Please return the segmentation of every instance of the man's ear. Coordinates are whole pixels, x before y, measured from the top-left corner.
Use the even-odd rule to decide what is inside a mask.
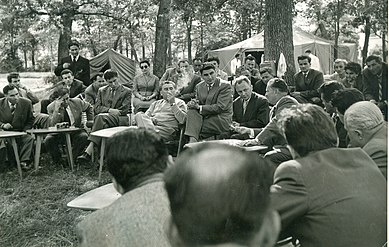
[[[274,247],[277,241],[278,241],[278,237],[281,227],[281,223],[279,214],[275,211],[273,210],[269,210],[267,214],[265,216],[263,220],[262,226],[260,230],[254,237],[249,246]]]
[[[179,234],[178,230],[176,226],[173,222],[171,216],[169,220],[169,225],[167,231],[167,238],[168,238],[170,243],[172,247],[183,247],[185,246]]]
[[[356,129],[354,130],[353,130],[356,134],[357,135],[359,140],[362,140],[364,137],[364,135],[362,131]]]

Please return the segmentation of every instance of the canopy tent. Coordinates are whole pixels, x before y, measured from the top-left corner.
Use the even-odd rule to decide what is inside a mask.
[[[334,41],[326,40],[304,31],[298,28],[294,28],[293,33],[294,55],[296,63],[296,70],[298,71],[297,57],[303,54],[305,50],[309,49],[315,55],[320,59],[321,69],[325,75],[333,72],[332,66],[334,59]],[[245,52],[264,51],[264,31],[244,41],[219,49],[208,52],[209,56],[217,56],[220,60],[220,67],[229,74],[231,74],[230,69],[230,61],[234,58],[235,54],[239,53],[243,54],[243,60]],[[357,61],[357,45],[352,43],[353,44],[339,44],[338,57],[343,58],[349,61]]]
[[[92,79],[98,72],[103,72],[108,69],[112,69],[118,73],[119,80],[122,84],[131,82],[135,75],[136,66],[136,62],[133,60],[117,52],[112,49],[107,49],[98,55],[90,59],[90,71],[91,69],[90,75]]]

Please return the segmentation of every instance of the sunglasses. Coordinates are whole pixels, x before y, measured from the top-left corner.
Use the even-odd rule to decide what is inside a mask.
[[[149,67],[147,66],[140,66],[141,69],[145,69]]]

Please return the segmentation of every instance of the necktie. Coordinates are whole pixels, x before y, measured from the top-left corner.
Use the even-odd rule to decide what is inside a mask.
[[[378,100],[381,101],[382,99],[382,80],[381,76],[378,76]]]
[[[11,110],[11,114],[13,115],[16,108],[16,104],[11,104],[10,108]]]
[[[212,86],[213,85],[207,84],[208,92],[211,90]]]
[[[248,102],[248,99],[247,101],[243,100],[243,113],[244,115],[247,108]]]

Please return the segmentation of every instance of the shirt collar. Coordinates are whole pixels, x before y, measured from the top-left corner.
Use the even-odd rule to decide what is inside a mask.
[[[71,55],[72,62],[73,61],[75,61],[73,60],[78,61],[79,57],[79,55],[78,55],[75,57]]]

